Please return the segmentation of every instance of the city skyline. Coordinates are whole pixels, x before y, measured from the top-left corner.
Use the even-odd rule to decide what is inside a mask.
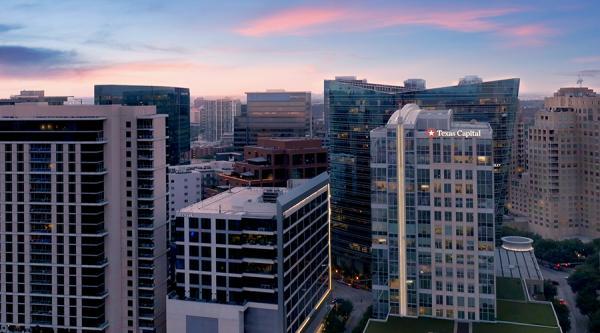
[[[193,96],[240,96],[245,92],[276,88],[322,93],[322,79],[330,79],[337,75],[354,75],[387,84],[400,84],[404,79],[416,77],[427,80],[427,88],[453,85],[464,75],[475,74],[489,80],[520,76],[522,97],[551,95],[557,86],[575,86],[580,72],[585,86],[600,90],[600,53],[593,14],[600,5],[589,2],[554,2],[552,7],[541,1],[516,1],[488,4],[465,1],[454,2],[451,6],[438,1],[393,3],[386,0],[368,4],[329,2],[273,2],[220,4],[185,1],[167,5],[156,1],[117,3],[89,3],[84,6],[74,0],[57,3],[8,1],[0,28],[0,95],[7,96],[23,89],[45,89],[49,95],[93,96],[93,84],[145,84],[189,87]]]

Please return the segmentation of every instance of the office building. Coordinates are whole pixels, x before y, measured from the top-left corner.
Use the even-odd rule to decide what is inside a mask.
[[[138,106],[139,105],[152,105],[156,106],[157,114],[168,114],[167,123],[167,164],[172,165],[188,164],[190,161],[190,98],[189,89],[185,88],[153,86],[113,85],[95,85],[94,90],[94,104],[99,105],[112,105],[110,104]]]
[[[371,131],[371,143],[372,193],[371,197],[372,221],[372,269],[373,317],[385,320],[389,315],[416,317],[421,316],[476,321],[495,321],[494,229],[493,136],[489,123],[453,121],[452,110],[423,110],[411,103],[394,113],[386,125]]]
[[[293,188],[279,188],[237,187],[180,210],[176,222],[176,293],[167,300],[167,323],[169,332],[260,333],[284,332],[289,333],[301,331],[311,317],[323,303],[331,289],[328,200],[329,190],[327,173],[324,173]]]
[[[208,142],[219,142],[223,139],[223,135],[232,135],[234,132],[234,121],[235,117],[240,116],[241,110],[241,103],[239,99],[232,99],[228,98],[220,99],[211,99],[197,98],[193,103],[198,106],[200,115],[200,123],[202,127],[202,139]]]
[[[240,117],[236,117],[235,121],[234,140],[234,146],[240,151],[246,146],[256,145],[258,137],[302,137],[311,136],[311,96],[310,92],[288,92],[281,90],[269,90],[266,92],[247,92],[247,104],[246,108],[242,110]]]
[[[181,209],[214,195],[211,191],[219,185],[218,175],[224,173],[230,173],[233,169],[233,162],[225,161],[212,161],[209,162],[178,166],[173,166],[168,168],[169,182],[169,203],[170,219],[174,220],[177,212]]]
[[[44,90],[23,90],[17,95],[11,95],[10,98],[0,99],[0,105],[13,105],[17,103],[46,103],[50,105],[63,105],[68,100],[69,96],[45,96]]]
[[[369,238],[371,227],[370,200],[369,131],[374,128],[385,125],[392,113],[404,104],[413,103],[426,107],[453,109],[453,120],[460,121],[476,120],[489,123],[493,129],[494,141],[494,166],[496,209],[496,223],[500,223],[503,214],[507,194],[510,159],[510,146],[515,115],[517,110],[519,79],[479,82],[474,78],[462,80],[461,85],[439,88],[424,89],[425,83],[414,79],[410,80],[406,86],[385,85],[369,83],[365,80],[358,80],[354,77],[338,77],[334,80],[325,80],[324,94],[330,165],[332,237],[332,246],[335,264],[362,272],[369,272],[371,242]]]
[[[573,238],[590,239],[600,237],[600,223],[597,218],[600,214],[600,174],[597,169],[600,164],[600,128],[597,124],[600,119],[600,96],[591,89],[580,87],[574,88],[562,88],[551,97],[544,100],[545,110],[536,113],[534,124],[529,127],[527,141],[527,170],[520,180],[520,188],[523,193],[522,197],[525,203],[519,212],[528,218],[529,229],[545,238],[558,239]]]
[[[167,194],[165,148],[165,128],[166,116],[157,114],[154,106],[121,106],[16,104],[0,107],[0,153],[4,162],[0,164],[0,211],[3,221],[0,231],[0,245],[2,256],[0,263],[0,322],[8,329],[43,329],[55,332],[101,332],[112,333],[135,332],[166,332],[167,237],[168,213],[166,209]]]
[[[219,174],[220,184],[224,187],[251,186],[274,186],[278,187],[286,186],[288,179],[298,179],[313,178],[327,170],[327,150],[322,144],[321,139],[301,138],[258,138],[256,146],[245,146],[244,151],[244,160],[234,163],[233,172]]]

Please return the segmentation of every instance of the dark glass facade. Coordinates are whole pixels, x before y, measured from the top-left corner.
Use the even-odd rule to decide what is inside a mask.
[[[408,103],[415,103],[425,108],[452,109],[454,121],[469,121],[473,119],[484,122],[489,122],[493,130],[496,213],[496,223],[501,223],[507,194],[508,166],[510,159],[510,143],[518,102],[519,79],[511,79],[477,83],[432,89],[412,90],[399,86],[371,84],[363,80],[326,80],[324,84],[325,107],[330,163],[332,246],[335,264],[343,266],[351,266],[360,272],[369,272],[371,235],[370,196],[370,170],[369,131],[386,123],[393,112]]]
[[[153,86],[111,85],[96,85],[94,90],[94,104],[99,105],[113,104],[134,106],[141,105],[155,105],[158,114],[164,114],[168,115],[167,124],[167,164],[172,165],[189,164],[190,160],[190,96],[188,88]]]

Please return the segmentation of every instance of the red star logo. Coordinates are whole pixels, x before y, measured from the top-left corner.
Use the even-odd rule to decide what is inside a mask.
[[[427,135],[430,137],[435,137],[436,131],[435,129],[431,128],[430,128],[426,130]]]

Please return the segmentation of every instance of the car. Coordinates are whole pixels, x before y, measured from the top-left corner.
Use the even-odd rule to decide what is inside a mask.
[[[567,305],[567,302],[563,299],[559,299],[559,304],[563,305]]]

